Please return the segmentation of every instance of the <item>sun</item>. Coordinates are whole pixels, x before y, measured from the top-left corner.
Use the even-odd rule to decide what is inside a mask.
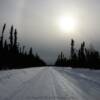
[[[75,18],[71,16],[63,16],[59,17],[59,18],[58,22],[60,30],[63,32],[70,32],[70,33],[75,31],[77,26],[77,22]]]

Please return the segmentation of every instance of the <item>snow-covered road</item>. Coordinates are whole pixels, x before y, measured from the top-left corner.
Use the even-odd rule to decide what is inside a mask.
[[[19,70],[3,71],[0,72],[0,100],[100,100],[100,71],[99,71],[80,69],[55,68],[53,67],[38,67],[38,68],[20,69]]]

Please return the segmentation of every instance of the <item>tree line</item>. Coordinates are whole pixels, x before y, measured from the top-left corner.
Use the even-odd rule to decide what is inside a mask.
[[[70,49],[70,57],[69,58],[65,57],[66,56],[62,53],[64,52],[62,52],[59,54],[57,59],[55,63],[56,66],[70,66],[74,68],[78,68],[76,67],[83,68],[87,68],[96,69],[100,69],[100,54],[96,49],[92,47],[88,48],[86,48],[86,43],[83,41],[81,44],[79,49],[75,48],[75,43],[74,39],[71,40]]]
[[[26,49],[25,51],[25,46],[20,46],[19,42],[18,41],[18,36],[17,38],[18,33],[16,27],[15,29],[13,25],[12,25],[9,31],[9,39],[4,39],[4,35],[6,27],[6,24],[4,24],[2,30],[0,38],[0,67],[1,71],[3,69],[10,69],[19,68],[28,67],[39,66],[43,66],[47,64],[40,58],[38,54],[33,54],[33,51],[31,47],[28,52]]]

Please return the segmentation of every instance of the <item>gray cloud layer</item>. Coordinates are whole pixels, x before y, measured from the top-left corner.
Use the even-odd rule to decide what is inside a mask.
[[[99,43],[100,41],[99,39],[100,35],[100,0],[0,0],[0,24],[1,22],[0,29],[1,29],[3,23],[6,22],[9,26],[13,24],[18,28],[19,32],[19,37],[21,41],[26,43],[28,45],[33,46],[34,50],[38,52],[45,60],[49,62],[54,60],[59,52],[63,50],[67,56],[69,52],[68,45],[70,45],[70,39],[74,37],[77,42],[78,45],[80,41],[85,40],[88,44],[91,43],[98,49],[100,49]],[[77,18],[79,22],[79,26],[77,32],[75,32],[75,35],[71,35],[69,36],[66,34],[62,34],[61,36],[61,33],[55,24],[56,22],[57,17],[64,13],[62,12],[71,13]]]

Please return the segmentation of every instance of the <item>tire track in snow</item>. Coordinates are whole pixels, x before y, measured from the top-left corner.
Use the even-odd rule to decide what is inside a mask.
[[[83,95],[89,98],[87,99],[83,99],[86,100],[100,100],[100,87],[99,83],[97,83],[91,80],[88,80],[88,79],[81,76],[80,77],[80,73],[78,76],[78,73],[74,74],[76,73],[73,74],[70,70],[66,70],[66,71],[62,69],[56,68],[55,68],[58,72],[64,76],[65,78],[71,82],[71,84],[72,84],[76,85],[74,86],[77,87],[81,90],[83,91],[82,95],[85,94]],[[75,69],[71,69],[72,71]]]
[[[34,79],[36,79],[34,78],[40,75],[40,77],[43,70],[44,72],[45,68],[42,69],[40,69],[40,71],[34,75],[33,73],[33,77],[28,80],[21,83],[21,85],[20,85],[15,89],[17,90],[14,90],[12,94],[5,98],[4,100],[13,100],[13,96],[14,98],[18,93],[22,92],[20,91],[24,89],[24,85],[28,84],[29,83]]]

